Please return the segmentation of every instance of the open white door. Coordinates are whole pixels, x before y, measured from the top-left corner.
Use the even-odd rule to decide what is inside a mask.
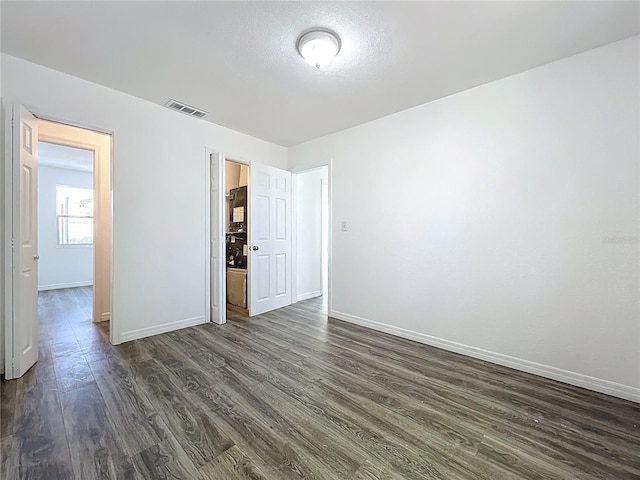
[[[222,153],[213,153],[210,158],[210,236],[211,240],[210,257],[210,289],[211,321],[220,324],[226,323],[226,283],[225,278],[226,272],[224,259],[225,255],[225,232],[224,205],[223,200],[225,191],[224,180],[225,158]]]
[[[291,176],[291,172],[252,162],[250,169],[250,223],[249,228],[251,241],[250,280],[249,310],[251,316],[256,315],[291,304]]]
[[[23,106],[14,105],[12,111],[12,131],[11,180],[11,229],[12,261],[10,307],[11,314],[7,316],[6,328],[7,348],[5,362],[5,377],[9,379],[21,377],[34,365],[38,358],[38,325],[37,240],[37,200],[38,172],[37,163],[38,133],[37,120]]]

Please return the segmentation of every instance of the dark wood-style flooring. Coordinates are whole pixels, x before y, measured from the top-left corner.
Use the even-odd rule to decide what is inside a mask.
[[[374,479],[640,479],[640,405],[577,388],[333,320],[327,320],[318,301],[308,301],[251,319],[232,316],[226,326],[203,325],[112,347],[99,328],[90,322],[91,292],[87,288],[42,293],[41,298],[41,358],[34,368],[19,380],[1,383],[1,467],[5,479],[299,479],[369,480]]]

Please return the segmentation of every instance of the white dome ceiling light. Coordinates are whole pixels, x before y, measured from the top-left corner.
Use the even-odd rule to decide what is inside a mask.
[[[341,45],[339,37],[331,31],[319,29],[314,29],[303,34],[298,40],[297,47],[300,54],[309,64],[318,68],[328,65],[333,60],[340,50]]]

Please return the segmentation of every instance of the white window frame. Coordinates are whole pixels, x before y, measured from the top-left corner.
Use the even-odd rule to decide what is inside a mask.
[[[93,216],[83,215],[76,215],[60,214],[58,210],[59,207],[58,202],[58,190],[60,187],[70,189],[90,191],[93,193],[95,202],[95,193],[92,188],[81,187],[73,185],[56,184],[56,220],[57,224],[56,228],[57,234],[57,246],[62,248],[75,247],[88,247],[94,245],[94,235],[93,233],[91,242],[75,243],[62,242],[63,237],[61,229],[64,219],[91,219],[92,228],[95,232],[95,211]]]

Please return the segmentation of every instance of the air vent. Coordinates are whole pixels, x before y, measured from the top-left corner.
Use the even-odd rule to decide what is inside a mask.
[[[170,100],[164,105],[168,108],[188,115],[197,118],[201,118],[207,115],[208,113],[191,106],[184,104],[174,100]]]

